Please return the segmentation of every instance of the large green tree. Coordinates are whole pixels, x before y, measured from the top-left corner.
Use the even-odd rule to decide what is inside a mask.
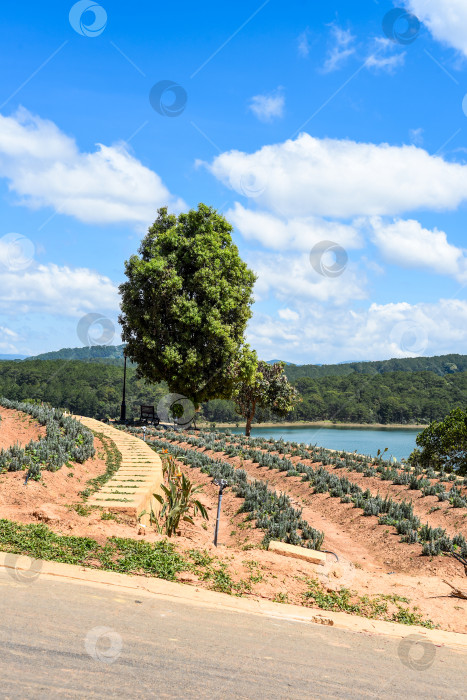
[[[300,401],[300,397],[296,389],[289,383],[284,371],[285,363],[281,362],[270,364],[263,361],[258,361],[254,375],[250,378],[246,378],[237,385],[233,396],[237,412],[246,419],[245,435],[249,436],[251,432],[252,421],[258,408],[269,409],[278,417],[285,417],[296,405]]]
[[[459,407],[452,410],[443,421],[435,421],[418,435],[416,441],[420,449],[416,449],[410,456],[409,461],[413,464],[440,470],[453,471],[459,475],[467,475],[467,412]]]
[[[127,280],[120,287],[122,313],[120,317],[127,356],[138,365],[138,374],[151,382],[166,381],[170,391],[184,395],[198,407],[205,400],[230,397],[236,379],[230,370],[232,363],[238,359],[242,351],[246,326],[251,314],[252,292],[256,276],[242,260],[231,236],[232,225],[213,208],[200,204],[197,209],[176,216],[168,214],[166,208],[159,209],[157,218],[142,241],[138,255],[133,255],[125,265]]]

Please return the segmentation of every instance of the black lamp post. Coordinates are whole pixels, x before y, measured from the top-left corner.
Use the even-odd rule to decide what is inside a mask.
[[[127,358],[125,352],[124,354],[124,372],[123,391],[123,395],[122,399],[121,408],[120,420],[122,423],[126,421],[126,364]]]

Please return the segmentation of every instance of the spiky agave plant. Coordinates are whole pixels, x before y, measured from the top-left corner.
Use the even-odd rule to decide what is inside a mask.
[[[181,472],[180,478],[176,473],[173,478],[168,478],[168,485],[160,484],[164,495],[154,494],[155,499],[161,504],[162,508],[158,517],[158,532],[164,532],[169,538],[179,530],[180,521],[188,522],[194,524],[193,518],[200,514],[203,519],[208,520],[209,517],[205,507],[198,499],[194,497],[197,493],[202,492],[202,486],[194,486],[192,482]]]

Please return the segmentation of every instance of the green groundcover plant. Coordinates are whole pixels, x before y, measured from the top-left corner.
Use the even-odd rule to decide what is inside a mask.
[[[267,533],[266,539],[278,539],[319,549],[323,540],[311,533],[309,539],[299,535],[299,515],[290,513],[288,497],[284,494],[276,498],[288,500],[276,502],[272,508],[274,515],[272,522],[268,508],[267,485],[263,482],[254,481],[253,493],[250,492],[251,483],[242,484],[246,479],[245,471],[234,468],[222,459],[214,459],[204,454],[172,444],[183,440],[192,446],[252,460],[262,466],[281,471],[287,476],[301,476],[302,481],[309,482],[315,493],[329,493],[331,497],[339,498],[342,503],[352,503],[354,507],[362,509],[364,516],[376,516],[380,525],[393,526],[403,542],[422,545],[422,554],[428,556],[455,553],[467,558],[467,543],[462,534],[458,533],[451,538],[443,528],[422,524],[410,501],[396,501],[388,496],[375,495],[345,477],[329,471],[322,466],[313,467],[301,462],[293,462],[285,456],[273,455],[256,448],[262,447],[288,454],[295,453],[304,458],[308,458],[339,468],[344,467],[346,458],[354,458],[357,464],[360,456],[336,453],[318,448],[279,441],[247,438],[240,436],[228,436],[224,433],[206,433],[198,436],[160,429],[153,432],[161,437],[153,443],[154,447],[168,449],[178,458],[182,458],[191,466],[200,468],[215,478],[229,478],[240,483],[236,493],[245,499],[243,508],[250,511],[256,519],[257,526],[265,529]],[[458,488],[446,493],[453,507],[465,506],[465,499]],[[381,456],[376,466],[385,468]],[[437,496],[444,500],[444,494]],[[254,442],[255,448],[248,447]]]
[[[40,478],[40,469],[44,468],[51,471],[55,471],[69,461],[82,463],[95,455],[93,434],[78,421],[66,415],[61,410],[42,405],[12,401],[0,397],[0,406],[28,414],[40,424],[46,427],[46,436],[36,441],[32,440],[23,448],[18,445],[14,445],[7,449],[0,449],[0,472],[28,470],[28,476],[34,479]]]

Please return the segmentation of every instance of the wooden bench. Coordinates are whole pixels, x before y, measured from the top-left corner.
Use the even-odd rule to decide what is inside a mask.
[[[154,425],[158,425],[160,421],[158,417],[155,412],[154,406],[140,405],[140,421],[152,422]]]

